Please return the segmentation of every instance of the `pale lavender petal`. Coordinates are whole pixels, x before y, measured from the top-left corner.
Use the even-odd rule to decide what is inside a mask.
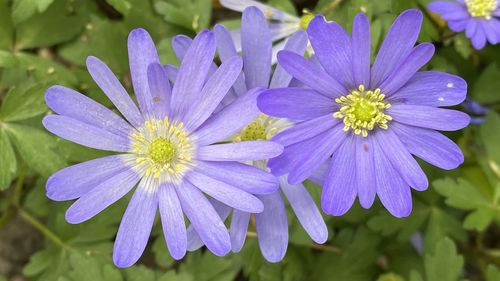
[[[472,19],[473,20],[469,20],[467,25],[466,28],[465,32],[467,37],[470,38],[474,35],[478,26],[478,22],[476,20]]]
[[[395,104],[386,111],[395,121],[409,125],[438,130],[449,131],[453,131],[461,129],[467,126],[470,121],[470,117],[464,113],[456,110],[444,109],[427,106],[413,105]]]
[[[275,176],[255,167],[236,162],[225,162],[219,161],[215,162],[207,161],[200,161],[197,166],[197,172],[201,173],[252,194],[267,194],[275,192],[279,187],[278,181]]]
[[[316,184],[320,186],[323,186],[326,176],[328,172],[329,162],[331,161],[327,160],[318,167],[308,179],[309,180]]]
[[[273,53],[276,47],[280,48],[278,50],[278,51],[283,49],[285,40],[281,40],[286,38],[290,36],[294,33],[298,31],[301,31],[300,25],[294,22],[269,22],[268,24],[271,35],[272,41],[275,42],[280,40],[282,41],[280,42],[279,42],[273,46]]]
[[[183,60],[182,61],[174,85],[172,92],[171,105],[171,116],[173,117],[180,118],[183,122],[187,117],[187,111],[193,103],[198,102],[200,97],[200,93],[204,84],[209,71],[212,64],[215,52],[215,40],[212,32],[206,30],[197,35],[188,49]]]
[[[464,162],[464,156],[458,146],[452,141],[443,135],[433,130],[419,128],[411,126],[407,126],[399,123],[395,123],[390,126],[395,132],[409,151],[409,152],[431,164],[440,168],[448,170],[454,169]]]
[[[321,198],[321,204],[324,212],[334,216],[340,216],[345,214],[351,207],[356,197],[357,192],[356,171],[356,143],[355,136],[353,135],[345,139],[343,144],[333,154],[328,173],[326,177]]]
[[[450,29],[451,30],[455,32],[463,32],[466,28],[467,25],[469,21],[466,19],[462,20],[456,20],[448,21],[448,26]]]
[[[166,183],[159,185],[158,195],[160,215],[161,219],[163,232],[168,249],[172,257],[177,260],[181,259],[185,256],[187,248],[187,236],[183,210],[175,190],[176,186]]]
[[[196,136],[199,141],[199,145],[204,145],[211,144],[229,137],[242,129],[256,118],[260,114],[260,110],[257,107],[257,97],[263,90],[259,88],[256,88],[247,92],[232,103],[219,112],[211,116],[195,133]]]
[[[274,193],[269,195],[260,195],[259,197],[264,204],[265,208],[263,212],[255,215],[256,219],[256,228],[260,249],[265,259],[270,262],[278,262],[283,259],[287,249],[288,243],[288,225],[285,206],[279,191]]]
[[[140,175],[131,168],[127,168],[119,173],[104,180],[88,192],[84,194],[76,201],[71,206],[66,213],[66,220],[70,223],[74,224],[83,222],[93,217],[128,193],[137,183],[140,179]]]
[[[89,147],[102,150],[106,150],[118,152],[128,152],[130,148],[130,142],[127,136],[114,134],[108,131],[68,117],[59,115],[48,115],[43,119],[42,123],[47,130],[56,135],[67,140]]]
[[[148,66],[153,63],[160,63],[156,48],[152,39],[146,30],[139,28],[131,31],[128,38],[128,51],[131,77],[135,95],[137,99],[140,108],[143,114],[152,114],[152,102],[153,98],[148,85],[148,78],[147,76]]]
[[[408,151],[404,145],[399,139],[397,135],[390,129],[386,130],[380,130],[373,135],[374,139],[382,149],[385,156],[392,164],[395,169],[406,182],[411,187],[419,191],[427,190],[428,186],[428,181],[426,176],[416,161]]]
[[[197,129],[201,124],[209,118],[221,101],[231,88],[233,84],[240,74],[242,67],[242,61],[239,56],[235,56],[222,64],[208,80],[201,90],[199,97],[199,101],[190,108],[188,110],[185,119],[185,125],[188,130],[193,131]]]
[[[154,64],[149,65],[147,72],[148,78],[148,83],[151,94],[152,99],[151,103],[151,107],[152,113],[156,119],[163,119],[168,116],[169,110],[170,112],[171,89],[167,74],[165,70],[162,65],[157,63],[152,63]]]
[[[375,170],[374,158],[374,151],[372,138],[370,137],[365,138],[357,135],[356,144],[356,179],[357,191],[360,204],[362,207],[367,209],[371,207],[375,199],[376,193]]]
[[[178,68],[176,66],[170,65],[164,65],[163,67],[169,80],[171,84],[174,84],[177,77],[178,72]],[[170,108],[170,105],[169,106]]]
[[[87,58],[86,64],[89,72],[93,79],[121,113],[133,126],[138,127],[144,123],[140,112],[136,105],[132,100],[123,86],[109,68],[109,67],[97,58],[91,56]]]
[[[232,10],[242,12],[247,8],[252,6],[256,7],[263,12],[267,18],[279,21],[287,21],[298,22],[299,19],[295,16],[289,14],[283,11],[262,3],[258,1],[250,0],[221,0],[220,3],[225,7]]]
[[[470,15],[467,10],[466,6],[463,3],[453,2],[436,1],[429,4],[428,7],[430,11],[440,14],[441,17],[447,21],[469,19]]]
[[[470,37],[473,47],[477,50],[484,48],[487,42],[486,34],[485,33],[482,26],[478,21],[475,27],[475,28],[475,29],[473,33]],[[474,20],[470,21],[473,22],[477,22]]]
[[[61,86],[52,86],[47,91],[45,97],[46,104],[55,112],[59,114],[88,124],[107,131],[114,134],[122,136],[128,136],[132,128],[126,121],[107,108],[91,99],[71,89]]]
[[[458,76],[442,72],[430,71],[426,71],[415,74],[404,87],[399,90],[391,97],[391,101],[401,102],[407,104],[434,106],[449,106],[456,105],[464,101],[467,91],[467,84],[464,79]]]
[[[268,86],[271,69],[272,46],[271,35],[265,18],[260,10],[254,7],[247,7],[243,13],[241,22],[242,30],[241,39],[243,60],[244,64],[245,81],[248,89],[251,89],[257,87],[266,87]]]
[[[278,134],[272,138],[272,140],[286,146],[306,140],[324,132],[332,128],[340,122],[340,120],[333,118],[331,114],[329,114],[324,116],[298,123],[292,127]]]
[[[373,65],[371,75],[371,88],[377,88],[381,83],[385,81],[390,74],[401,64],[412,51],[418,37],[422,23],[423,17],[422,12],[416,9],[412,9],[404,12],[398,16],[387,33]]]
[[[325,243],[328,238],[328,229],[316,204],[309,193],[302,184],[292,185],[288,184],[286,177],[280,177],[280,182],[281,190],[283,191],[300,223],[312,239],[315,242],[320,244]]]
[[[308,30],[309,39],[316,55],[323,67],[328,74],[333,77],[348,89],[352,89],[356,87],[354,83],[352,67],[352,44],[351,39],[349,36],[341,26],[334,22],[326,22],[324,16],[317,16],[310,22],[307,32]]]
[[[335,107],[335,102],[331,99],[326,97],[311,89],[301,88],[280,88],[267,90],[258,97],[258,105],[261,111],[266,114],[277,117],[288,118],[296,120],[305,120],[314,119],[329,114],[333,114]]]
[[[55,173],[48,178],[46,185],[47,197],[56,201],[64,201],[79,198],[107,179],[112,177],[121,171],[126,168],[123,156],[119,155],[114,155],[95,159],[67,167]]]
[[[186,177],[188,181],[199,189],[213,198],[231,207],[242,211],[254,213],[262,212],[264,207],[258,198],[242,190],[228,184],[195,171],[191,171]]]
[[[379,87],[386,96],[390,96],[396,92],[410,80],[413,75],[431,59],[434,53],[435,49],[432,43],[423,43],[416,46],[408,56],[399,67],[395,68],[394,71]]]
[[[278,61],[280,66],[282,67],[291,75],[296,79],[303,83],[307,86],[317,91],[326,97],[332,98],[341,96],[346,94],[349,91],[342,85],[326,73],[320,66],[315,64],[313,61],[306,59],[302,56],[288,51],[282,51],[278,53]]]
[[[300,30],[295,33],[289,38],[287,39],[285,45],[283,49],[300,55],[303,55],[307,46],[308,42],[307,35],[305,31]],[[277,65],[272,77],[269,88],[274,88],[287,87],[292,80],[292,76],[281,66]]]
[[[259,160],[264,160],[278,156],[283,152],[283,145],[269,141],[246,141],[244,142],[218,144],[200,147],[197,152],[196,159],[206,161],[236,161]]]
[[[113,252],[113,259],[116,266],[122,268],[131,266],[138,261],[145,249],[149,239],[158,207],[157,185],[154,184],[150,177],[142,180],[130,201],[121,222],[115,241]]]
[[[199,190],[191,184],[185,181],[180,187],[176,189],[177,193],[183,209],[186,215],[203,242],[211,252],[218,256],[224,256],[231,250],[231,243],[229,234],[221,218],[214,208]]]
[[[360,13],[354,18],[352,32],[352,53],[353,75],[355,85],[363,85],[368,87],[370,82],[370,70],[371,48],[371,42],[370,25],[368,17],[364,13]]]
[[[246,238],[250,217],[250,213],[240,211],[235,209],[232,216],[230,228],[230,233],[232,248],[232,252],[236,253],[240,252],[241,248],[242,248]]]
[[[393,167],[389,161],[384,155],[379,145],[374,142],[374,152],[375,179],[377,186],[377,193],[384,207],[395,217],[406,217],[410,215],[412,208],[412,201],[410,188]]]
[[[188,49],[192,43],[193,41],[191,38],[185,35],[177,35],[172,38],[172,48],[178,60],[181,61],[183,60],[185,56]]]

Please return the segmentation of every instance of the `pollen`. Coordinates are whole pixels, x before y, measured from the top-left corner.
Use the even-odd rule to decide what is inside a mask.
[[[244,141],[268,140],[270,139],[279,132],[289,127],[291,124],[288,120],[280,118],[276,118],[261,114],[233,137],[233,141],[239,142]]]
[[[181,178],[190,167],[192,165],[193,145],[187,133],[184,129],[182,123],[172,122],[167,118],[163,119],[151,119],[145,122],[144,125],[131,135],[132,145],[132,151],[136,156],[136,164],[143,168],[147,177],[151,175],[155,178],[170,182],[174,182]]]
[[[307,30],[308,27],[310,23],[314,18],[314,15],[308,12],[305,12],[300,18],[300,22],[299,24],[301,29],[306,30]]]
[[[467,7],[468,12],[474,17],[480,18],[491,19],[492,15],[492,13],[496,10],[497,6],[497,0],[465,0],[465,3]]]
[[[369,132],[378,127],[382,129],[387,129],[388,127],[387,123],[392,120],[392,117],[383,112],[390,107],[390,104],[384,101],[385,95],[381,93],[380,89],[366,91],[364,85],[360,85],[358,89],[345,96],[335,99],[335,102],[340,105],[339,111],[335,112],[332,117],[336,118],[343,119],[344,126],[343,130],[346,132],[351,131],[355,134],[367,137]]]

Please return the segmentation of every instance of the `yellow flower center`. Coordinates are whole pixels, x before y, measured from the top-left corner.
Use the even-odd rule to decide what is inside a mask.
[[[390,107],[390,104],[384,101],[385,95],[381,93],[380,89],[365,91],[364,85],[360,85],[358,89],[345,96],[335,99],[335,102],[341,106],[339,110],[332,115],[335,118],[343,119],[344,127],[344,131],[352,130],[357,135],[361,134],[364,138],[368,136],[368,131],[373,130],[376,126],[383,129],[388,129],[387,122],[393,118],[383,112]]]
[[[496,10],[497,6],[497,0],[465,0],[466,5],[469,13],[474,17],[482,18],[491,19],[492,15],[492,13]]]
[[[248,125],[244,128],[240,134],[240,137],[241,141],[265,140],[267,140],[266,131],[261,122],[255,121],[254,121]]]
[[[301,29],[306,30],[307,30],[308,27],[310,22],[314,19],[314,15],[310,13],[306,12],[300,18],[300,24],[299,24]]]
[[[162,120],[154,119],[148,120],[138,131],[131,134],[132,146],[132,153],[136,154],[136,163],[145,169],[146,176],[152,175],[156,178],[170,182],[174,182],[182,177],[192,164],[193,147],[192,143],[183,127],[182,123],[171,122],[166,118]]]
[[[268,140],[270,139],[279,132],[289,127],[291,123],[287,119],[281,118],[276,118],[261,114],[232,138],[232,140],[236,142],[245,141]]]

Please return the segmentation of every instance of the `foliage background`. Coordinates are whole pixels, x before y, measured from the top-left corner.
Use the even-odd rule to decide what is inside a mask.
[[[203,0],[0,0],[0,280],[81,281],[183,281],[266,280],[413,281],[500,280],[500,118],[497,113],[500,109],[500,46],[490,46],[478,52],[472,49],[463,34],[451,33],[443,22],[426,11],[424,25],[419,41],[434,41],[438,52],[426,68],[458,74],[467,80],[471,98],[490,108],[483,124],[470,126],[462,131],[449,134],[462,148],[466,156],[465,164],[453,171],[443,171],[422,163],[432,184],[428,191],[413,193],[414,211],[408,219],[394,219],[379,204],[369,210],[363,210],[357,205],[345,216],[339,218],[325,217],[331,235],[326,245],[313,245],[294,217],[290,216],[290,243],[287,255],[283,262],[276,264],[266,263],[261,257],[254,235],[251,231],[242,253],[219,258],[206,251],[190,252],[183,261],[175,262],[169,256],[161,232],[160,225],[156,225],[146,253],[136,266],[122,270],[115,268],[111,260],[112,242],[128,198],[123,199],[91,221],[78,225],[70,225],[64,221],[64,212],[70,203],[52,202],[45,197],[44,181],[52,173],[70,164],[98,157],[101,153],[59,139],[43,130],[40,120],[48,111],[43,101],[44,90],[51,84],[61,84],[77,89],[104,104],[111,105],[91,79],[84,66],[87,55],[96,55],[108,64],[130,91],[126,43],[128,32],[134,27],[145,27],[151,34],[158,45],[163,63],[177,63],[170,48],[171,37],[179,32],[190,35],[217,22],[223,22],[230,27],[238,27],[240,14],[223,9],[217,1]],[[351,20],[358,11],[366,11],[372,20],[372,45],[378,47],[385,32],[397,14],[406,8],[415,7],[425,10],[428,0],[268,0],[271,5],[299,15],[304,7],[350,28]],[[321,189],[308,183],[311,192],[317,200]]]

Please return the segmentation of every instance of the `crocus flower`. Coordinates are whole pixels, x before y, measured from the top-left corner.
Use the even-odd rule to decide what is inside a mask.
[[[466,36],[471,40],[472,44],[475,49],[482,49],[488,41],[491,44],[496,44],[500,42],[500,6],[498,0],[457,0],[453,1],[439,1],[433,2],[428,5],[430,11],[440,14],[442,18],[448,21],[448,25],[451,30],[457,32],[461,32],[465,31]]]
[[[369,208],[377,195],[390,213],[397,217],[409,216],[412,206],[410,186],[420,192],[428,187],[428,181],[412,154],[440,168],[452,169],[463,163],[463,155],[457,145],[435,130],[452,131],[464,128],[469,122],[469,116],[459,111],[439,108],[458,104],[464,100],[467,86],[464,80],[454,75],[432,71],[417,72],[434,56],[434,46],[429,43],[415,45],[423,19],[422,13],[417,10],[407,10],[398,17],[390,28],[374,62],[370,66],[370,25],[366,14],[359,14],[354,18],[352,37],[336,22],[326,22],[323,17],[317,16],[310,24],[308,30],[309,38],[320,66],[294,53],[283,51],[278,54],[278,63],[294,77],[305,84],[307,88],[293,88],[270,89],[259,96],[258,105],[263,112],[272,116],[292,119],[303,120],[272,139],[286,146],[283,154],[269,161],[269,166],[274,174],[288,174],[289,184],[297,184],[309,177],[325,161],[330,161],[322,192],[322,209],[330,215],[341,215],[348,211],[358,195],[361,206]]]
[[[293,211],[308,234],[316,243],[324,243],[328,237],[328,230],[317,206],[304,186],[300,182],[292,185],[287,182],[286,176],[280,176],[280,190],[271,194],[257,196],[264,204],[264,211],[255,215],[257,238],[262,253],[267,261],[276,262],[282,260],[286,252],[288,244],[288,224],[284,198],[288,200]],[[243,72],[234,84],[232,92],[224,98],[223,103],[231,105],[232,100],[237,99],[249,89],[257,87],[275,88],[286,87],[290,84],[292,77],[278,65],[272,73],[271,60],[272,38],[264,16],[260,10],[254,7],[245,8],[242,17],[242,35],[241,39],[243,63]],[[235,143],[260,140],[268,140],[278,133],[292,124],[290,120],[283,118],[275,118],[262,114],[247,126],[229,139]],[[251,215],[250,212],[234,209],[232,213],[230,232],[233,252],[239,252],[244,244]],[[237,52],[229,31],[223,25],[215,25],[214,32],[216,37],[218,54],[223,64],[235,56]],[[284,49],[301,57],[307,45],[307,34],[301,30],[293,34],[286,42]],[[191,232],[188,249],[195,250],[203,245],[202,241],[197,237],[195,232]],[[231,213],[232,208],[220,203],[213,203],[223,219],[227,218]],[[268,170],[266,161],[252,161],[253,165],[264,170]],[[174,46],[186,46],[187,44],[174,43]],[[176,40],[187,40],[184,36]],[[182,49],[176,52],[183,55]]]
[[[264,159],[278,155],[283,151],[281,145],[267,141],[255,141],[225,144],[214,144],[234,134],[260,115],[256,105],[256,98],[261,90],[255,89],[246,93],[216,115],[211,114],[241,73],[242,61],[238,55],[228,59],[207,79],[207,74],[212,63],[216,48],[214,34],[209,31],[203,31],[195,38],[179,68],[175,85],[171,89],[152,40],[144,29],[136,29],[130,33],[128,42],[129,58],[132,82],[139,108],[135,104],[109,68],[97,58],[89,57],[87,61],[88,70],[95,81],[122,114],[125,120],[107,108],[79,93],[61,86],[50,87],[46,95],[46,103],[57,115],[46,116],[43,121],[44,126],[51,132],[65,139],[93,148],[122,153],[89,161],[66,168],[52,175],[47,182],[47,196],[55,201],[78,199],[67,211],[66,220],[71,223],[79,223],[88,220],[125,195],[138,183],[121,222],[115,241],[113,257],[115,264],[120,267],[126,267],[135,263],[141,255],[147,243],[158,207],[167,246],[173,258],[180,259],[186,254],[187,238],[184,213],[204,243],[215,255],[226,255],[231,249],[230,237],[223,222],[203,193],[241,211],[257,213],[263,211],[263,204],[254,194],[272,193],[276,191],[278,183],[275,177],[259,169],[236,162]]]
[[[283,49],[286,43],[283,39],[287,38],[299,30],[306,30],[309,23],[315,17],[309,13],[305,13],[300,17],[293,15],[281,10],[254,0],[220,0],[221,5],[232,10],[242,12],[247,8],[252,6],[258,8],[264,15],[266,19],[271,22],[268,23],[272,42],[278,43],[273,48],[273,65],[276,61],[276,56],[277,52]],[[239,28],[231,31],[231,35],[237,51],[241,51],[241,40],[242,32]]]

